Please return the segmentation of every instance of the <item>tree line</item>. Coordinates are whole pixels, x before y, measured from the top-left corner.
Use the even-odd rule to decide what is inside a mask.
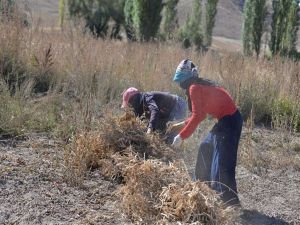
[[[185,47],[189,47],[193,46],[198,49],[206,48],[211,45],[213,25],[214,26],[218,0],[211,0],[204,2],[200,0],[193,0],[193,7],[184,25],[180,27],[178,22],[177,7],[179,0],[116,0],[112,1],[108,0],[60,0],[59,6],[60,24],[62,27],[66,12],[69,18],[74,20],[83,19],[85,22],[85,27],[93,34],[97,37],[106,38],[120,39],[123,32],[128,40],[144,42],[156,40],[164,41],[169,40],[178,40],[183,42]],[[205,17],[202,17],[202,9],[203,5],[206,9]]]
[[[181,41],[184,47],[189,47],[193,46],[198,50],[205,49],[211,46],[213,29],[215,24],[215,17],[217,13],[217,8],[218,0],[193,0],[193,5],[183,25],[179,28],[177,13],[177,6],[180,0],[116,0],[112,1],[108,0],[60,0],[60,16],[62,25],[66,9],[71,19],[83,18],[86,24],[85,25],[95,36],[105,38],[121,38],[122,28],[126,36],[129,41],[138,41],[142,42],[156,40],[174,40]],[[271,55],[278,55],[276,54],[300,57],[296,49],[298,26],[299,28],[299,0],[272,0],[272,10],[267,10],[267,0],[240,0],[240,6],[243,11],[243,24],[242,37],[243,53],[246,55],[253,55],[260,56],[262,45],[267,46]],[[269,29],[266,20],[268,13],[272,14],[271,24]],[[265,40],[262,40],[264,34]]]
[[[193,0],[192,6],[184,23],[179,27],[177,11],[179,0],[88,0],[59,0],[59,21],[62,28],[66,17],[74,21],[84,21],[85,28],[97,38],[102,38],[121,39],[125,37],[130,41],[134,41],[145,42],[157,40],[162,41],[173,40],[180,41],[185,48],[193,46],[198,50],[206,49],[211,46],[213,29],[215,24],[215,18],[217,11],[218,0]],[[272,0],[272,5],[271,9],[267,9],[267,0],[240,0],[240,6],[243,11],[242,45],[244,55],[253,55],[260,56],[262,45],[269,50],[271,56],[277,54],[299,58],[300,53],[298,52],[296,47],[300,16],[300,0]],[[15,0],[0,0],[0,19],[4,17],[9,17],[10,8],[14,7]],[[271,24],[267,23],[266,19],[269,14],[271,17]]]
[[[299,28],[300,8],[300,0],[272,0],[272,17],[271,28],[269,32],[266,32],[267,28],[266,19],[268,13],[266,0],[245,0],[244,4],[243,21],[243,35],[242,39],[243,43],[243,51],[245,55],[251,55],[255,54],[258,57],[261,51],[261,47],[263,34],[269,35],[264,42],[265,46],[268,45],[271,55],[275,55],[279,54],[284,56],[288,56],[300,59],[299,51],[298,53],[296,48],[297,40],[297,33]]]

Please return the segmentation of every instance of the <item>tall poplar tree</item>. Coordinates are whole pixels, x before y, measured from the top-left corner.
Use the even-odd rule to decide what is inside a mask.
[[[134,0],[126,0],[125,3],[124,9],[125,23],[125,29],[128,40],[132,41],[136,41],[136,33],[134,29],[133,21],[134,9]]]
[[[266,0],[252,0],[254,1],[253,24],[253,48],[255,52],[257,57],[259,56],[261,47],[261,41],[264,29],[264,23],[267,12],[266,4]]]
[[[65,6],[66,0],[59,0],[59,25],[62,29],[63,25],[65,16]]]
[[[243,51],[245,55],[251,55],[255,51],[257,57],[259,56],[261,45],[261,40],[263,33],[264,23],[266,15],[267,10],[266,7],[266,0],[246,0],[244,5],[243,22]]]
[[[272,22],[271,27],[272,25],[271,38],[270,45],[270,49],[273,55],[277,54],[278,53],[282,53],[283,49],[285,48],[284,39],[288,24],[288,15],[290,3],[295,0],[273,0],[272,3],[273,9]]]
[[[291,1],[287,15],[287,25],[285,31],[285,33],[283,39],[283,52],[287,54],[294,53],[292,52],[296,51],[297,34],[299,27],[299,8],[298,4],[299,4],[297,0],[291,0]]]
[[[163,6],[162,0],[134,0],[133,3],[133,13],[132,17],[133,21],[133,26],[136,32],[139,41],[149,41],[154,38],[156,37],[157,32],[158,32],[161,21],[161,13]]]
[[[253,17],[253,4],[252,0],[246,0],[245,4],[244,2],[243,17],[243,30],[242,35],[243,51],[244,55],[251,55],[252,51],[252,40],[253,20],[252,15]]]
[[[176,8],[179,1],[180,0],[167,0],[165,3],[163,11],[162,27],[162,31],[163,33],[166,37],[168,39],[172,38],[172,34],[178,26],[177,11],[177,9]]]
[[[215,17],[217,13],[217,8],[218,0],[207,0],[206,5],[206,14],[205,27],[204,38],[205,44],[207,47],[211,45],[212,41],[212,34],[215,23]]]

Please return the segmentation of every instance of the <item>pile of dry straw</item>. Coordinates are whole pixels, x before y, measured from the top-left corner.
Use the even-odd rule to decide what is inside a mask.
[[[225,208],[216,194],[204,183],[192,181],[185,170],[180,167],[176,157],[176,152],[162,141],[158,135],[145,135],[145,125],[130,114],[127,114],[120,118],[107,117],[101,120],[97,131],[84,132],[76,136],[71,144],[66,146],[65,153],[66,178],[70,182],[77,185],[82,183],[85,174],[87,170],[96,168],[100,170],[102,175],[116,181],[115,183],[119,185],[118,192],[124,212],[137,224],[216,224],[220,225],[231,224],[234,217],[233,210],[229,208]]]

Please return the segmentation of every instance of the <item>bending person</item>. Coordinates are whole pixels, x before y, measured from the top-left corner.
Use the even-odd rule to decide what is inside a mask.
[[[123,98],[123,102],[121,108],[131,107],[137,117],[142,117],[143,114],[149,121],[147,132],[148,134],[154,131],[158,131],[165,132],[167,122],[172,121],[184,119],[186,117],[187,105],[186,101],[182,98],[176,95],[165,92],[151,91],[153,92],[140,92],[137,88],[131,87],[122,93]],[[173,140],[174,135],[171,139]]]
[[[188,138],[195,130],[201,121],[205,119],[206,115],[210,115],[218,120],[203,142],[201,143],[199,148],[195,171],[195,179],[203,181],[208,181],[212,188],[220,193],[223,200],[229,205],[235,205],[239,204],[239,199],[237,195],[237,189],[235,175],[235,171],[237,159],[237,153],[243,122],[242,117],[232,98],[224,88],[215,84],[214,82],[198,77],[197,67],[191,61],[186,59],[181,62],[178,66],[173,80],[181,86],[186,92],[188,99],[188,105],[192,116],[182,123],[183,127],[175,138],[172,145],[176,147],[181,145],[182,141]]]

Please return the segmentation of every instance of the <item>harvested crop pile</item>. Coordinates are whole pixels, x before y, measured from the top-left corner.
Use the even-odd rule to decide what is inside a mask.
[[[172,164],[168,165],[157,160],[151,160],[141,162],[127,168],[125,172],[125,184],[120,190],[119,194],[122,199],[123,207],[128,215],[134,220],[137,221],[149,222],[151,225],[151,221],[156,221],[162,217],[160,214],[160,196],[163,189],[165,187],[172,183],[182,183],[189,182],[189,177]]]
[[[185,183],[181,182],[173,183],[169,184],[169,186],[165,187],[160,195],[160,200],[161,204],[159,206],[162,215],[164,215],[168,221],[182,221],[188,223],[199,221],[205,224],[224,224],[228,223],[230,213],[231,209],[228,208],[228,213],[223,207],[217,196],[205,183],[199,182],[189,182]]]
[[[66,178],[68,182],[76,185],[80,184],[85,173],[89,169],[100,168],[103,175],[110,177],[113,177],[121,173],[124,167],[127,167],[134,158],[143,159],[152,159],[150,158],[160,159],[163,161],[169,161],[175,158],[176,155],[174,150],[161,141],[158,135],[145,135],[145,125],[132,114],[127,113],[122,117],[118,118],[110,117],[105,118],[99,121],[97,131],[80,132],[75,136],[70,144],[66,146],[65,151]],[[125,160],[125,164],[121,163]]]
[[[185,170],[181,167],[173,149],[168,146],[162,141],[158,135],[145,135],[146,126],[131,114],[127,114],[120,118],[116,118],[108,117],[101,120],[97,131],[84,132],[75,136],[73,141],[65,149],[66,178],[68,182],[76,185],[80,185],[87,170],[98,168],[102,175],[115,181],[120,185],[118,196],[120,197],[121,205],[124,211],[132,221],[138,224],[174,224],[178,221],[188,224],[194,223],[201,224],[232,224],[232,209],[225,209],[218,197],[208,186],[200,182],[193,182],[190,178]]]
[[[168,165],[157,160],[151,160],[141,162],[127,168],[125,172],[125,185],[123,185],[119,192],[122,202],[123,208],[133,221],[138,221],[144,224],[171,224],[180,221],[186,224],[191,224],[197,222],[200,224],[232,224],[233,217],[233,211],[229,208],[225,209],[218,197],[207,185],[201,182],[192,182],[185,172],[181,170],[173,164]]]

